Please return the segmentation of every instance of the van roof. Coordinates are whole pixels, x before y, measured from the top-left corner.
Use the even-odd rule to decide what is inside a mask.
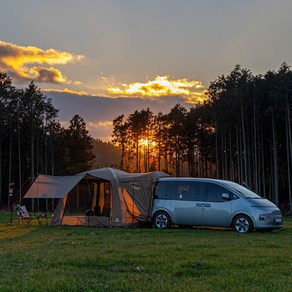
[[[229,181],[216,179],[206,178],[189,177],[165,177],[163,178],[159,178],[159,181],[208,181],[212,182],[210,181],[217,182],[215,181],[220,182],[227,182]]]
[[[223,185],[227,186],[232,187],[231,184],[234,184],[234,182],[226,180],[214,179],[208,178],[204,178],[186,177],[167,177],[163,178],[159,178],[158,182],[159,181],[188,181],[205,182],[212,182]]]

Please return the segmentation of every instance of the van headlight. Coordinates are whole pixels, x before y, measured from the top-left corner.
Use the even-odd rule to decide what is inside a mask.
[[[259,216],[259,220],[266,221],[268,221],[271,215],[272,214],[260,214]]]

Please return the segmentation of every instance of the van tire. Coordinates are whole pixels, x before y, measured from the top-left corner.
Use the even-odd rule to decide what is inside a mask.
[[[253,228],[253,225],[251,220],[247,215],[241,214],[239,215],[238,215],[233,219],[233,223],[232,226],[234,231],[241,233],[247,233],[252,232]]]
[[[169,228],[171,225],[171,221],[170,217],[166,212],[162,211],[157,211],[159,212],[155,213],[153,220],[153,225],[154,223],[155,228],[164,229]]]

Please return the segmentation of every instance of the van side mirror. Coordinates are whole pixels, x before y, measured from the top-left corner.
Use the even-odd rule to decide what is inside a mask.
[[[222,199],[226,200],[230,200],[231,198],[229,194],[227,193],[222,193],[221,197],[222,195]]]

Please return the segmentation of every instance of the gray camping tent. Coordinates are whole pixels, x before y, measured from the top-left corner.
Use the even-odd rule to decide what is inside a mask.
[[[167,174],[162,172],[138,173],[133,174],[110,168],[102,168],[84,172],[73,176],[57,176],[39,175],[26,194],[24,198],[30,198],[59,199],[59,202],[55,210],[52,225],[59,225],[63,224],[107,226],[128,226],[137,222],[148,222],[151,211],[153,187],[158,178],[168,176]],[[87,184],[86,190],[90,194],[91,202],[91,210],[85,217],[85,213],[81,216],[64,216],[64,211],[66,208],[67,200],[71,190],[82,182]]]

